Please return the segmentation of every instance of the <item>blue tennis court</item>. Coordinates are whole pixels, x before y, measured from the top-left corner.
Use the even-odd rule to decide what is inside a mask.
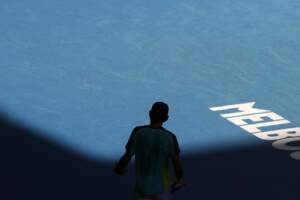
[[[291,149],[281,150],[274,148],[273,142],[261,139],[220,115],[235,112],[231,110],[213,111],[210,108],[254,102],[254,107],[275,113],[274,119],[262,116],[261,121],[269,122],[288,119],[288,122],[259,127],[260,132],[300,127],[300,82],[300,2],[296,0],[255,0],[251,1],[219,0],[178,0],[150,1],[132,0],[126,1],[74,0],[54,1],[46,0],[8,1],[2,0],[0,8],[0,111],[17,123],[36,130],[34,135],[48,140],[90,160],[109,163],[115,162],[123,152],[130,133],[135,126],[148,123],[148,112],[153,102],[162,101],[168,103],[170,110],[170,119],[164,126],[176,134],[188,169],[187,175],[191,177],[201,165],[210,170],[217,168],[228,169],[231,175],[238,171],[238,182],[243,182],[243,177],[256,177],[248,183],[256,182],[263,174],[267,174],[273,184],[282,177],[287,178],[260,193],[262,199],[271,199],[271,194],[281,199],[291,199],[300,194],[288,188],[295,186],[300,164],[298,150],[297,131],[289,134],[296,141],[289,141]],[[194,155],[204,156],[199,165],[193,163]],[[183,196],[194,193],[188,189],[179,193]],[[250,119],[244,119],[243,125],[255,123]],[[283,186],[283,181],[294,179],[290,183]],[[213,186],[218,178],[207,184]],[[252,149],[244,153],[238,149]],[[242,169],[250,169],[249,174]],[[223,156],[224,160],[215,160]],[[249,166],[261,164],[261,168],[257,166]]]

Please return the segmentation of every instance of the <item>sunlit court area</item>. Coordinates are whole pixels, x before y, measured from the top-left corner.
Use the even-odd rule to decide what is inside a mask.
[[[300,0],[131,0],[28,0],[24,1],[10,0],[0,0],[0,199],[7,200],[84,200],[133,200],[133,185],[135,174],[134,155],[122,177],[114,172],[114,167],[126,150],[131,133],[135,127],[150,124],[149,111],[154,102],[166,102],[169,107],[169,118],[162,126],[176,135],[179,146],[184,180],[188,185],[171,194],[171,200],[221,199],[242,200],[299,200],[300,194]]]

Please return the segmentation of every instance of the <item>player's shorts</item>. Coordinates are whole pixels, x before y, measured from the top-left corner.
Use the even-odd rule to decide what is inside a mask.
[[[171,196],[169,188],[168,190],[167,190],[164,192],[160,194],[154,195],[141,195],[137,193],[135,194],[136,196],[135,195],[135,200],[171,200],[170,196],[171,198]]]

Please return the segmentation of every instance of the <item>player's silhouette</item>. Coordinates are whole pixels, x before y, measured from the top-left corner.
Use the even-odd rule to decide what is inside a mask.
[[[150,121],[150,125],[139,126],[135,127],[132,132],[126,145],[126,152],[116,164],[114,170],[118,174],[122,175],[125,171],[133,155],[135,155],[134,198],[137,200],[165,200],[170,199],[170,193],[172,193],[186,185],[182,180],[183,172],[179,155],[180,151],[176,136],[171,132],[162,127],[163,123],[167,121],[169,116],[168,115],[169,108],[167,104],[162,102],[155,102],[149,112]],[[174,168],[175,181],[171,174],[169,166],[170,160]]]

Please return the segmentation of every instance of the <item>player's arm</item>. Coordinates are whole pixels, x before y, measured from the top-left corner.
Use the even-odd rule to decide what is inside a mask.
[[[181,180],[183,175],[183,171],[181,163],[180,154],[181,151],[175,134],[171,133],[173,140],[171,148],[171,154],[172,162],[174,170],[174,174],[176,178],[176,180]]]
[[[183,180],[183,170],[180,157],[180,150],[176,136],[173,133],[173,141],[174,143],[172,155],[172,162],[174,169],[174,174],[176,178],[171,187],[171,193],[172,193],[187,185]]]
[[[183,175],[183,171],[180,158],[179,153],[178,154],[174,154],[176,155],[172,158],[174,170],[174,174],[176,178],[177,181],[180,181],[182,179]]]
[[[174,172],[176,179],[171,186],[171,193],[173,193],[182,188],[183,187],[184,187],[188,184],[184,181],[183,180],[183,171],[181,163],[179,154],[176,154],[172,160],[173,160]]]
[[[114,170],[116,173],[121,175],[122,174],[126,171],[125,170],[130,162],[130,161],[132,157],[132,156],[127,150],[125,153],[120,159],[117,163],[114,169]]]
[[[116,164],[114,170],[117,174],[122,174],[127,170],[125,170],[130,162],[131,159],[134,154],[134,148],[135,144],[134,133],[136,132],[137,128],[135,128],[132,132],[126,145],[126,152],[124,154]]]

